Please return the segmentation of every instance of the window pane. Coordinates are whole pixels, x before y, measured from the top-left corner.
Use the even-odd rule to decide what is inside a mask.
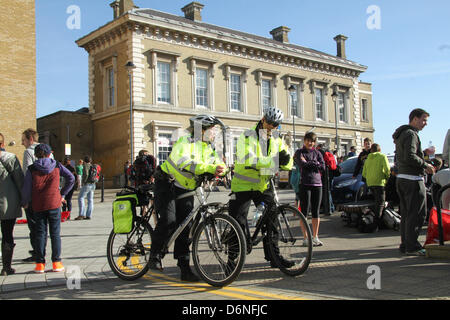
[[[367,121],[368,119],[367,101],[366,99],[362,99],[362,120]]]
[[[295,91],[291,93],[290,91],[289,93],[290,97],[291,111],[291,115],[297,116],[301,116],[300,115],[298,107],[298,86],[296,85],[292,85],[295,87]]]
[[[199,106],[208,107],[208,84],[207,86],[208,71],[204,69],[197,69],[196,72],[196,104]]]
[[[236,74],[232,74],[230,78],[230,91],[231,97],[230,95],[231,106],[231,110],[234,110],[241,111],[241,76]]]
[[[346,122],[347,120],[347,118],[345,106],[345,98],[344,93],[339,93],[338,96],[338,103],[339,115],[340,121]]]
[[[271,106],[272,102],[271,85],[271,84],[270,80],[262,80],[262,102],[263,110],[270,106]]]
[[[157,67],[158,76],[157,89],[157,101],[159,102],[163,102],[170,103],[171,101],[170,97],[171,95],[170,86],[171,88],[170,73],[170,63],[160,62],[158,62]]]
[[[107,69],[108,85],[108,106],[114,106],[114,94],[115,90],[114,85],[114,71],[112,67]]]
[[[316,114],[316,118],[324,120],[323,104],[322,93],[322,89],[317,89],[316,87],[315,92],[315,96]]]

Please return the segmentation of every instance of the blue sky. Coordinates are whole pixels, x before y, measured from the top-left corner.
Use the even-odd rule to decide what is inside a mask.
[[[431,114],[428,125],[420,134],[424,149],[432,141],[437,148],[437,152],[441,153],[445,135],[450,126],[450,0],[421,1],[417,0],[372,0],[368,1],[354,0],[339,1],[265,0],[200,0],[205,6],[202,15],[205,22],[270,38],[270,30],[282,25],[292,28],[289,37],[289,42],[336,55],[336,45],[333,37],[340,33],[349,37],[346,43],[347,58],[367,66],[368,70],[359,79],[373,84],[373,95],[375,139],[382,147],[382,152],[391,153],[395,150],[391,137],[394,129],[407,122],[409,113],[413,108],[422,107]],[[61,110],[74,110],[88,106],[88,96],[87,53],[75,44],[76,40],[112,20],[112,10],[108,5],[113,1],[65,0],[36,0],[37,66],[37,113],[39,117]],[[142,8],[146,7],[182,16],[181,8],[191,0],[134,0],[135,4]],[[66,23],[73,13],[66,10],[73,5],[80,7],[80,29],[69,29]],[[374,5],[379,9],[378,17],[373,10],[366,11]],[[367,21],[377,28],[368,28]]]

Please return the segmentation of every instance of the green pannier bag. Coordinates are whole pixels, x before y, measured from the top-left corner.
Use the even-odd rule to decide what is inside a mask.
[[[113,203],[113,208],[112,212],[113,218],[113,227],[114,233],[119,234],[126,234],[131,232],[133,228],[136,217],[136,207],[138,203],[137,195],[133,194],[127,194],[129,195],[118,196]]]

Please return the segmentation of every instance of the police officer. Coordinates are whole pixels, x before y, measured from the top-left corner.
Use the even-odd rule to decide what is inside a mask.
[[[269,178],[280,168],[283,170],[291,170],[293,165],[293,159],[289,154],[287,146],[275,130],[279,127],[283,119],[283,115],[282,111],[274,107],[268,107],[265,111],[262,119],[251,129],[244,131],[239,138],[237,144],[237,159],[235,165],[234,174],[231,185],[232,194],[229,205],[230,213],[239,223],[243,230],[247,230],[247,215],[252,200],[256,207],[263,202],[273,213],[274,201],[274,194],[269,188]],[[264,247],[265,259],[271,262],[272,267],[276,266],[270,253],[269,240],[265,237],[263,241]],[[293,265],[290,262],[279,257],[282,263],[289,267]],[[278,253],[278,247],[275,240],[272,244]],[[265,232],[267,227],[263,226],[263,232]],[[276,213],[271,218],[276,219]]]
[[[155,175],[155,210],[159,217],[158,223],[155,230],[150,256],[150,269],[163,270],[161,260],[166,252],[162,252],[164,244],[192,210],[194,205],[194,196],[184,197],[178,200],[176,198],[196,188],[195,176],[207,173],[218,175],[224,175],[227,167],[210,145],[214,136],[212,128],[221,122],[216,117],[207,115],[199,115],[191,118],[188,130],[191,134],[180,138],[173,146],[171,153],[167,160],[157,168]],[[178,260],[177,264],[181,270],[181,280],[192,282],[199,280],[189,267],[189,227],[188,225],[175,241],[174,258]]]

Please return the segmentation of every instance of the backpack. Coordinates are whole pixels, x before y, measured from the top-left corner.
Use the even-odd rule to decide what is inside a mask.
[[[156,165],[156,161],[154,157],[150,155],[140,157],[135,161],[131,170],[131,175],[130,179],[135,181],[136,186],[138,186],[150,181],[150,180],[154,173]]]
[[[375,214],[372,210],[367,208],[368,209],[365,209],[361,216],[357,227],[360,232],[365,233],[372,233],[378,231],[378,227],[379,223],[378,219]]]
[[[337,169],[337,165],[333,154],[327,151],[323,154],[324,161],[327,166],[330,170],[330,171],[334,171]]]
[[[395,230],[399,230],[401,221],[401,217],[399,213],[390,208],[385,208],[383,211],[382,219],[384,224],[387,228]]]
[[[100,166],[96,164],[92,164],[89,169],[88,173],[87,174],[87,183],[96,183],[100,180],[100,176],[101,168]]]

